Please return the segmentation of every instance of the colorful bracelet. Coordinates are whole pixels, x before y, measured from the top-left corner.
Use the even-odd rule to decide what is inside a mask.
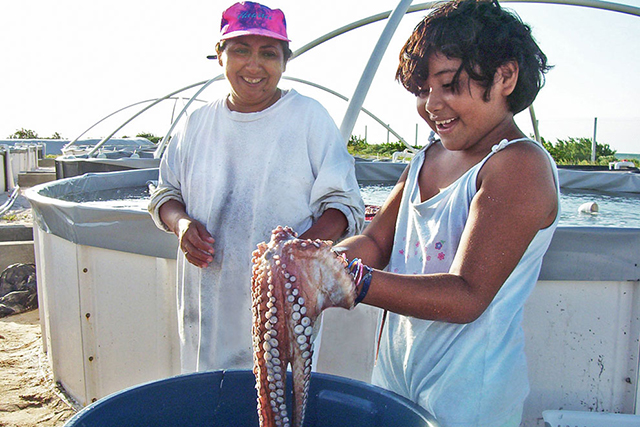
[[[361,260],[357,258],[353,258],[350,262],[347,263],[347,268],[349,272],[353,279],[354,284],[356,289],[362,284],[361,289],[354,302],[354,306],[360,303],[365,297],[368,291],[370,286],[372,269],[369,267],[363,264]]]
[[[372,269],[367,266],[363,266],[367,271],[365,275],[363,276],[362,281],[362,287],[359,293],[354,302],[354,306],[358,305],[365,297],[369,289],[372,276]]]
[[[363,264],[361,259],[355,258],[349,261],[344,252],[335,252],[336,256],[342,259],[349,274],[351,275],[355,290],[362,284],[360,291],[356,297],[354,303],[354,307],[361,302],[366,296],[369,290],[372,276],[372,269],[364,264]]]

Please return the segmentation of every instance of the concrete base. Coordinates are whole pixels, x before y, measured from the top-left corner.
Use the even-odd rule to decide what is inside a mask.
[[[55,168],[55,159],[53,158],[43,158],[38,160],[38,166],[41,168]]]
[[[0,226],[0,242],[19,241],[33,241],[33,230],[32,226],[18,224],[14,225],[9,224]]]
[[[4,271],[9,266],[17,263],[24,264],[35,264],[34,245],[34,241],[14,241],[10,242],[0,242],[0,272]]]
[[[32,227],[23,225],[4,225],[0,227],[0,272],[4,271],[9,266],[18,263],[24,264],[35,263],[33,236],[33,231]]]
[[[40,169],[31,171],[24,172],[20,172],[18,176],[18,185],[22,188],[31,187],[40,184],[56,180],[56,172],[48,169]]]

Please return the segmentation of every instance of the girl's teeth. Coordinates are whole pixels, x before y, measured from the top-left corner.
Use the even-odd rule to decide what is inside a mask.
[[[456,118],[453,118],[443,121],[436,122],[437,125],[443,125],[448,124],[454,121],[455,119]]]

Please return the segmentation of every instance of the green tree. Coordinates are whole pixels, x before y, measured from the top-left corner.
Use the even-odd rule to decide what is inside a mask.
[[[39,138],[36,132],[32,130],[23,128],[19,129],[21,130],[17,130],[14,134],[8,136],[9,139],[37,139]]]
[[[58,132],[54,132],[51,137],[40,137],[36,131],[29,129],[21,128],[14,133],[8,136],[8,139],[65,139]]]
[[[592,139],[588,138],[576,138],[570,137],[563,140],[559,139],[553,144],[542,138],[542,144],[549,152],[558,164],[565,165],[594,164],[591,161]],[[612,150],[608,144],[601,144],[596,142],[596,165],[608,165],[609,162],[615,160],[615,150]]]
[[[135,136],[138,137],[142,137],[147,139],[156,144],[163,138],[150,133],[139,133]]]
[[[358,136],[352,135],[349,140],[347,146],[348,150],[352,155],[361,156],[391,157],[395,151],[403,151],[407,147],[401,142],[374,144],[369,144],[362,138]],[[414,146],[413,148],[419,149],[421,146]]]

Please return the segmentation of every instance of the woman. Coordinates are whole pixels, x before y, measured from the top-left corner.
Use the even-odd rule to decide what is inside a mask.
[[[272,229],[279,225],[289,225],[303,237],[335,240],[357,233],[362,228],[364,207],[355,178],[353,162],[334,122],[319,103],[292,90],[284,91],[277,87],[290,55],[284,13],[253,2],[240,2],[223,12],[220,41],[216,47],[217,58],[230,85],[230,92],[227,97],[202,107],[191,114],[181,134],[173,138],[161,162],[159,185],[148,207],[158,227],[177,235],[183,256],[178,256],[178,304],[182,372],[222,369],[247,369],[252,367],[251,334],[251,298],[250,294],[251,254],[258,243],[268,239]]]

